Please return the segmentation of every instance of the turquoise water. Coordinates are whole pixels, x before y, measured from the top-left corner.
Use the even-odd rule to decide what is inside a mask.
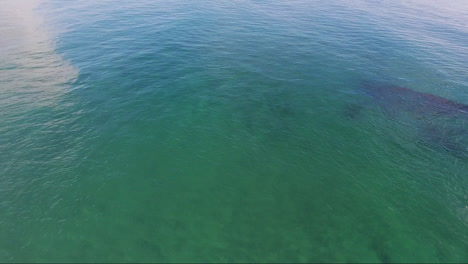
[[[401,1],[219,0],[123,1],[3,0],[0,7],[0,262],[417,262],[468,262],[468,158],[453,153],[440,142],[456,142],[459,149],[468,149],[468,118],[433,116],[428,130],[418,114],[380,105],[361,92],[362,82],[375,82],[401,86],[468,105],[468,7],[465,0],[443,2],[433,0]]]

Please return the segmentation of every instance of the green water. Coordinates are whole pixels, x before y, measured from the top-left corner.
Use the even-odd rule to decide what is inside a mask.
[[[127,3],[49,0],[43,1],[7,2],[0,10],[0,32],[9,38],[0,42],[0,262],[375,262],[468,262],[467,160],[420,139],[420,121],[412,112],[390,115],[360,93],[361,80],[385,81],[467,104],[468,96],[464,68],[466,31],[463,27],[464,9],[448,4],[435,16],[433,2],[375,4],[369,1],[319,3],[303,1],[219,1],[136,1]],[[360,105],[364,108],[351,118],[345,113],[348,105]],[[466,119],[450,120],[460,129],[467,128]]]

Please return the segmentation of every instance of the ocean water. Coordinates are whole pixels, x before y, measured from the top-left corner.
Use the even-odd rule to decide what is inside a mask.
[[[103,1],[81,0],[1,0],[0,9],[0,262],[468,262],[468,117],[436,115],[429,118],[392,104],[392,100],[372,100],[361,88],[368,82],[405,87],[418,92],[435,95],[468,105],[468,3],[464,0],[441,1],[431,0],[396,1],[346,0],[315,1],[307,0],[167,0]]]

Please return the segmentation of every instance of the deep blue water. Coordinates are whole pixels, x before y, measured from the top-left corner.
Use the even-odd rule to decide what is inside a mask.
[[[124,1],[2,0],[0,9],[0,262],[436,262],[468,262],[468,114],[459,109],[468,102],[468,2],[460,0],[445,2],[432,0],[396,1],[219,0]],[[424,111],[441,102],[443,107],[456,107],[454,115],[441,111]],[[388,92],[392,87],[406,87],[418,95],[408,100],[408,93]],[[362,88],[371,82],[380,91],[371,95]]]

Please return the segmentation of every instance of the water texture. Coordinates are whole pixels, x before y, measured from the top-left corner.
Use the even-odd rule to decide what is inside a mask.
[[[427,0],[402,1],[216,0],[141,0],[129,1],[1,0],[0,9],[0,262],[468,262],[468,118],[461,112],[468,103],[468,3],[463,0],[443,1]],[[424,112],[411,105],[424,102]],[[376,88],[369,92],[369,82]]]

